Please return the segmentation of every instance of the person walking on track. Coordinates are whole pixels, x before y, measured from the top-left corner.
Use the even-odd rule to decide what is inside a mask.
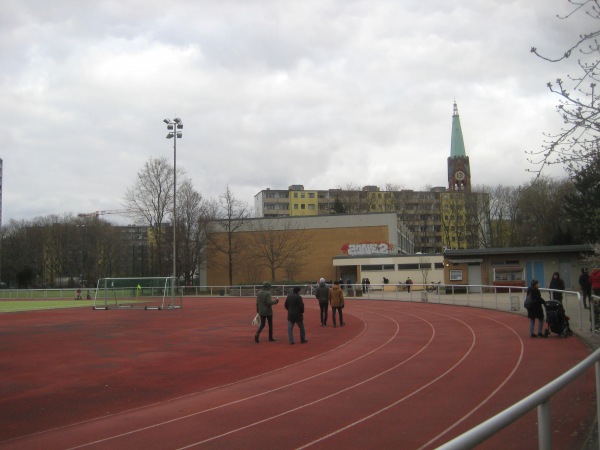
[[[344,295],[338,281],[336,280],[333,286],[329,291],[329,301],[332,308],[332,315],[333,327],[336,328],[336,311],[339,312],[340,326],[344,326],[343,315],[342,310],[344,306]]]
[[[326,326],[327,324],[329,303],[329,288],[326,283],[324,278],[321,278],[319,282],[319,286],[317,287],[315,292],[315,296],[318,300],[319,305],[320,309],[320,318],[321,326]]]
[[[304,305],[302,297],[299,294],[301,288],[297,286],[293,288],[293,293],[288,295],[284,303],[285,308],[288,312],[288,334],[289,342],[292,346],[294,343],[293,328],[296,323],[300,331],[300,342],[305,343],[309,342],[305,338],[305,328],[303,322]]]
[[[266,281],[263,284],[263,288],[257,296],[256,309],[257,313],[260,315],[261,323],[255,335],[255,342],[259,344],[259,338],[260,334],[264,328],[267,321],[269,326],[269,341],[275,341],[273,334],[273,316],[272,305],[276,304],[280,301],[278,297],[273,300],[270,292],[271,284]]]

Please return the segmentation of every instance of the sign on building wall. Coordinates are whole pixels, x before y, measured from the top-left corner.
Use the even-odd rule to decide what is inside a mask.
[[[450,280],[451,281],[462,281],[463,279],[463,271],[459,269],[460,270],[450,270],[450,276],[449,274]]]
[[[391,254],[393,249],[393,244],[385,242],[368,242],[364,243],[347,243],[342,246],[341,249],[342,252],[350,256],[371,255],[384,255]]]

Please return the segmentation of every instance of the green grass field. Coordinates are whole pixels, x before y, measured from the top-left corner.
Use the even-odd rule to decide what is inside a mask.
[[[59,300],[0,300],[0,313],[17,312],[37,310],[57,309],[62,308],[87,307],[93,307],[93,300]]]

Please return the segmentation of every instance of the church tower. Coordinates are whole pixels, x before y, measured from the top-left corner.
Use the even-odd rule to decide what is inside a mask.
[[[448,160],[448,176],[449,190],[455,192],[471,192],[471,176],[468,156],[466,156],[465,148],[456,101],[454,102],[453,108],[451,142],[451,154]]]

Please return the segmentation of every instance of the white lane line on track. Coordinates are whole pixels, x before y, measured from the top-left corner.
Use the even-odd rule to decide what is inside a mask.
[[[476,412],[502,389],[515,374],[522,362],[524,354],[524,343],[522,338],[517,334],[515,330],[511,328],[507,325],[497,320],[485,317],[477,316],[480,318],[484,318],[497,323],[505,327],[518,337],[516,338],[520,344],[520,351],[519,356],[509,375],[485,398],[469,412],[445,430],[433,438],[418,449],[421,450],[431,444],[445,435]]]
[[[411,360],[424,351],[432,343],[435,336],[435,329],[431,322],[412,314],[404,314],[421,320],[429,325],[432,331],[430,339],[421,349],[401,362],[367,379],[314,401],[266,418],[209,438],[179,448],[182,450],[201,445],[236,433],[284,416],[316,404],[372,381],[396,369]],[[399,331],[399,325],[396,320],[386,315],[367,311],[372,314],[377,314],[390,320],[396,324],[396,332],[388,341],[377,348],[359,357],[321,373],[287,385],[226,404],[177,418],[171,420],[93,442],[76,447],[72,449],[103,442],[172,423],[228,406],[265,395],[303,382],[323,375],[357,361],[389,344],[397,335]],[[326,439],[373,417],[410,398],[429,386],[436,382],[460,364],[471,352],[477,340],[471,327],[463,321],[447,315],[437,314],[451,319],[461,323],[471,331],[472,341],[469,349],[462,358],[449,369],[435,379],[390,405],[364,418],[299,448],[304,448]]]
[[[362,418],[347,425],[310,442],[296,449],[297,450],[304,449],[330,438],[359,424],[363,423],[409,399],[423,390],[437,382],[461,364],[473,350],[476,342],[476,336],[472,328],[464,322],[454,317],[445,316],[462,323],[465,327],[471,331],[472,340],[471,341],[471,345],[468,350],[457,362],[444,372],[437,377],[394,402]],[[442,314],[437,315],[444,316]]]
[[[471,331],[474,337],[470,350],[452,367],[435,379],[412,393],[373,413],[317,439],[297,448],[296,450],[304,449],[336,435],[366,421],[386,411],[411,397],[423,389],[436,382],[458,366],[468,355],[472,350],[476,338],[473,329],[465,323],[465,324]],[[508,377],[501,383],[481,402],[477,405],[469,412],[441,433],[430,440],[417,450],[421,450],[442,437],[453,429],[473,414],[492,398],[515,374],[522,361],[524,350],[524,343],[518,334],[511,328],[505,324],[494,319],[478,316],[478,318],[485,318],[500,324],[516,335],[520,346],[520,351],[519,356],[515,364]],[[427,312],[444,317],[452,317],[432,311]],[[461,321],[455,318],[455,320]]]
[[[311,402],[299,406],[286,411],[238,428],[216,436],[181,447],[177,450],[183,450],[207,443],[215,440],[250,428],[270,421],[279,418],[322,402],[335,396],[356,388],[366,383],[370,382],[403,365],[414,358],[425,350],[433,341],[435,334],[435,330],[428,321],[408,313],[407,315],[419,318],[430,325],[432,333],[428,342],[418,351],[411,356],[405,359],[401,362],[369,378]],[[397,321],[390,317],[370,311],[371,313],[379,315],[393,321],[397,326],[396,336],[399,331],[399,325]],[[341,367],[349,363],[344,363]],[[387,343],[379,347],[387,345]],[[390,339],[388,343],[392,340]]]
[[[389,339],[379,346],[367,352],[362,355],[337,366],[297,381],[266,391],[220,405],[175,418],[167,421],[146,426],[138,429],[115,435],[98,440],[71,447],[67,450],[72,450],[100,443],[141,432],[145,431],[199,415],[207,413],[276,392],[318,377],[322,376],[356,362],[378,351],[393,341],[398,334],[400,329],[398,323],[394,320],[385,316],[397,325],[393,334]],[[301,362],[282,367],[264,374],[270,374],[299,364]],[[420,350],[405,361],[408,361],[424,350],[429,343]],[[355,340],[364,332],[343,345],[338,346],[337,349],[341,348],[351,342]],[[259,377],[259,375],[245,379],[244,381],[249,381]],[[240,383],[241,381],[224,385],[224,387]],[[306,362],[316,358],[315,356],[302,361]],[[321,356],[330,352],[332,351],[322,353]],[[367,326],[365,321],[365,330]]]
[[[361,317],[357,317],[363,324],[363,328],[359,334],[340,345],[336,347],[305,359],[256,375],[228,383],[203,390],[183,395],[165,400],[103,416],[93,418],[59,427],[52,428],[21,436],[0,442],[0,444],[4,444],[33,437],[44,434],[63,430],[91,423],[97,421],[101,421],[151,408],[200,395],[217,390],[248,382],[268,375],[294,367],[325,356],[342,348],[349,345],[364,335],[369,326]],[[353,314],[348,315],[355,317]]]
[[[273,416],[222,434],[182,447],[184,449],[203,444],[249,428],[286,415],[299,410],[310,406],[344,392],[369,382],[398,367],[404,364],[423,351],[431,342],[435,335],[435,331],[431,323],[412,314],[408,314],[424,321],[429,324],[433,331],[429,342],[420,350],[412,356],[395,366],[368,379],[313,402],[308,403],[279,414]],[[455,368],[470,354],[475,344],[476,338],[473,330],[469,325],[462,321],[453,317],[443,314],[435,313],[435,314],[455,320],[461,323],[470,330],[473,337],[471,346],[467,353],[449,369],[442,374],[420,388],[408,395],[370,415],[365,417],[334,432],[320,438],[299,448],[304,448],[326,439],[367,420],[387,410],[405,400],[413,396],[417,393],[436,382]],[[271,393],[278,390],[303,382],[299,381],[273,390],[242,399],[217,407],[185,416],[120,435],[87,444],[88,445],[116,438],[170,423],[237,403]],[[388,316],[381,314],[373,313],[387,318],[396,323],[397,329],[395,334],[390,340],[379,347],[354,360],[345,363],[335,368],[330,369],[320,374],[317,374],[307,379],[315,378],[363,358],[388,344],[398,333],[399,325],[397,321]],[[435,439],[447,432],[475,411],[474,410]],[[485,401],[479,405],[476,409],[485,403]],[[392,312],[398,312],[396,309]]]

